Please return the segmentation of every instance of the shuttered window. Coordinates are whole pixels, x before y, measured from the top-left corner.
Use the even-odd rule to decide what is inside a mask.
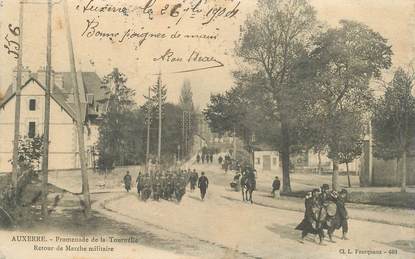
[[[34,99],[30,99],[29,102],[29,110],[31,111],[35,111],[36,109],[36,100]]]
[[[28,133],[28,137],[30,138],[34,138],[36,134],[36,123],[34,122],[29,122]]]

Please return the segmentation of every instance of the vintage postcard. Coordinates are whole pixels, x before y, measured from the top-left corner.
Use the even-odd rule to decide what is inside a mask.
[[[415,0],[0,0],[0,259],[57,258],[110,259],[197,258],[310,258],[314,259],[415,258]]]

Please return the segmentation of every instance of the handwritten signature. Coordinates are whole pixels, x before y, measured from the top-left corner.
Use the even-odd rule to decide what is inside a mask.
[[[190,72],[209,69],[216,68],[225,66],[224,64],[217,59],[217,58],[213,56],[203,55],[200,51],[195,49],[189,54],[184,56],[176,54],[173,50],[169,48],[163,54],[158,57],[153,58],[153,62],[161,61],[159,62],[174,63],[186,63],[194,65],[197,64],[206,64],[201,67],[195,67],[190,69],[172,72],[175,73],[181,73]]]

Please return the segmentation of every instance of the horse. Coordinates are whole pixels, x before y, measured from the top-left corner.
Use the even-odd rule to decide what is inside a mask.
[[[256,180],[252,177],[241,176],[241,189],[243,200],[244,201],[250,201],[252,205],[253,201],[252,198],[252,194],[255,189],[256,184]],[[249,194],[249,199],[248,196],[248,192]]]

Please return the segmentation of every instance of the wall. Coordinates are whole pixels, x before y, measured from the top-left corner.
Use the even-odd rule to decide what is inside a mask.
[[[269,171],[267,172],[280,173],[282,172],[282,170],[281,165],[279,157],[279,153],[276,151],[255,151],[254,154],[254,159],[255,163],[254,166],[258,173]],[[270,156],[271,168],[271,170],[264,170],[264,156]]]
[[[51,98],[50,130],[49,163],[49,169],[66,169],[75,167],[76,137],[76,130],[73,119]],[[30,81],[29,84],[22,89],[21,104],[21,114],[20,135],[27,135],[28,131],[28,125],[30,121],[36,122],[36,134],[43,135],[44,107],[44,90],[34,81]],[[12,168],[9,161],[12,157],[14,132],[14,120],[15,96],[0,110],[0,172],[10,172]],[[36,99],[36,111],[29,111],[29,99]]]

